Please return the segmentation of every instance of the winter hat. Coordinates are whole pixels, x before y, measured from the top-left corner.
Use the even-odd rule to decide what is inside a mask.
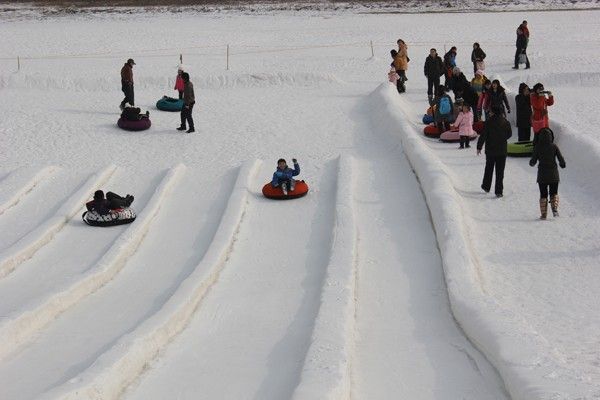
[[[522,94],[524,89],[529,87],[528,86],[526,83],[522,82],[521,84],[520,82],[518,93],[521,94]]]
[[[278,165],[279,163],[283,162],[287,164],[286,160],[282,158],[280,158],[277,162]]]
[[[482,76],[483,78],[484,74],[484,71],[483,71],[479,69],[479,70],[476,71],[475,74],[476,75]]]
[[[96,190],[94,194],[94,200],[100,200],[104,199],[104,194],[102,190]]]
[[[537,92],[538,89],[542,89],[543,91],[544,85],[541,83],[536,83],[533,88],[533,91],[536,92]]]
[[[454,67],[453,72],[453,74],[460,74],[461,72],[460,68],[458,67]]]
[[[136,64],[133,59],[132,60],[131,58],[127,60],[127,64],[133,65],[137,65]]]

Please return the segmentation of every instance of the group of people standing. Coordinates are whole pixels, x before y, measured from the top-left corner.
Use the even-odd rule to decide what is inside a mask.
[[[195,102],[194,88],[188,73],[184,71],[181,65],[178,70],[174,89],[178,91],[179,99],[183,100],[183,106],[180,115],[181,122],[177,130],[191,133],[195,132],[193,117],[192,112]],[[125,96],[120,105],[122,112],[122,117],[129,119],[148,117],[150,113],[140,114],[141,110],[135,107],[134,90],[133,67],[136,63],[130,57],[121,69],[121,81],[122,87],[121,89]]]

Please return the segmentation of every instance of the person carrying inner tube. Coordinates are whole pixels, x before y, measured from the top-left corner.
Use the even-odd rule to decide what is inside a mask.
[[[129,207],[134,200],[134,196],[128,194],[124,197],[112,192],[107,192],[105,197],[103,190],[97,190],[94,194],[93,200],[85,204],[88,211],[97,213],[101,215],[109,214],[113,210]]]
[[[292,177],[299,175],[300,171],[300,166],[295,158],[292,159],[294,166],[293,170],[288,167],[285,159],[282,158],[277,161],[277,168],[273,175],[271,185],[275,188],[280,186],[284,194],[284,195],[288,195],[288,191],[294,191],[295,187],[295,181]]]

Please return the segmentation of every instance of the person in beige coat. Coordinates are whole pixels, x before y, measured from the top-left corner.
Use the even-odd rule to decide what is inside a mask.
[[[410,60],[408,56],[407,47],[406,43],[402,39],[398,39],[397,43],[398,45],[398,50],[393,50],[392,53],[393,60],[392,65],[395,69],[400,78],[397,82],[397,89],[399,93],[403,93],[406,91],[405,84],[406,80],[407,82],[406,72],[408,68],[408,64]]]

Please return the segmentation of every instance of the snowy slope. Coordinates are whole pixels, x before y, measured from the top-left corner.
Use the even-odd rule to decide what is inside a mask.
[[[598,320],[597,173],[600,137],[595,130],[599,69],[591,48],[596,44],[598,11],[485,14],[359,15],[348,13],[257,15],[138,14],[111,20],[99,16],[3,21],[0,68],[0,267],[0,398],[132,398],[245,398],[594,399],[600,395]],[[488,76],[500,78],[513,92],[521,81],[544,83],[557,97],[549,115],[568,165],[561,173],[561,218],[539,223],[535,171],[523,160],[508,160],[505,198],[498,201],[479,191],[483,158],[422,137],[420,119],[426,100],[422,63],[430,47],[459,46],[458,63],[470,72],[470,45],[477,40],[487,53]],[[97,187],[136,195],[137,222],[108,230],[88,228],[79,219],[85,201]],[[164,94],[170,94],[180,52],[196,86],[196,135],[177,133],[178,115],[156,111],[153,104]],[[304,199],[279,203],[265,200],[259,192],[280,157],[297,157],[312,191]],[[151,112],[153,127],[144,133],[118,130],[119,70],[128,57],[135,57],[136,103]],[[408,42],[411,60],[407,93],[400,97],[386,81],[390,49],[399,35]],[[511,71],[515,26],[523,19],[530,21],[532,70]],[[230,44],[230,71],[225,71],[225,45]]]

